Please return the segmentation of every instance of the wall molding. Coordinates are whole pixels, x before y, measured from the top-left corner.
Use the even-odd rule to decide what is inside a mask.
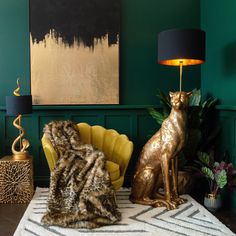
[[[216,108],[218,110],[225,110],[228,111],[226,110],[231,111],[236,111],[236,105],[217,105]]]
[[[140,109],[146,109],[151,107],[159,109],[162,107],[159,105],[136,105],[123,105],[117,104],[119,105],[34,105],[33,107],[33,111],[46,111],[53,110],[51,111],[60,110],[89,110],[93,109],[104,110],[110,109],[111,110],[116,110],[123,109],[121,110]],[[6,107],[4,106],[0,106],[0,111],[6,111]]]

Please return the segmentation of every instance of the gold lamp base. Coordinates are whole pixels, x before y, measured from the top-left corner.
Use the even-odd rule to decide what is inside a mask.
[[[29,155],[28,151],[22,151],[24,152],[19,152],[16,154],[11,155],[13,156],[13,160],[25,160],[29,159],[30,155]]]
[[[28,140],[24,138],[25,131],[21,125],[21,122],[22,114],[28,114],[32,112],[32,96],[30,95],[21,96],[19,92],[20,89],[19,78],[17,78],[17,87],[14,91],[13,94],[16,96],[7,96],[6,99],[6,106],[7,114],[10,115],[19,115],[13,120],[13,125],[19,130],[19,134],[15,139],[12,144],[11,151],[12,149],[12,160],[25,160],[29,159],[29,154],[27,150],[26,150],[29,146],[30,144]],[[18,145],[16,144],[19,143]]]
[[[24,137],[25,132],[22,126],[21,125],[21,119],[22,115],[18,115],[14,121],[13,120],[13,124],[18,130],[19,128],[19,135],[14,141],[12,145],[12,148],[13,160],[27,160],[29,158],[29,154],[27,150],[26,150],[29,146],[30,145],[28,140],[26,139],[22,139],[23,135]],[[17,142],[20,142],[20,150],[18,151],[16,150],[16,146]]]

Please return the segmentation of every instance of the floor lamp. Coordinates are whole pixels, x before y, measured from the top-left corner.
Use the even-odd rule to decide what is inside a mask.
[[[164,31],[160,32],[158,36],[158,60],[159,64],[163,65],[174,66],[179,66],[180,70],[179,82],[180,92],[182,91],[182,67],[184,66],[195,65],[204,63],[205,59],[205,32],[199,29],[171,29]]]

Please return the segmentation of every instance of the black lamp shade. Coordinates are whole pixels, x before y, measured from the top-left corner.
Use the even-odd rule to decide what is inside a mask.
[[[6,99],[6,107],[7,115],[17,115],[28,114],[32,113],[32,96],[30,95],[25,95],[21,96],[7,96]]]
[[[173,29],[169,30],[163,31],[158,34],[158,62],[163,65],[175,66],[179,66],[182,60],[183,66],[200,64],[204,63],[205,59],[205,32],[201,30],[197,29]]]

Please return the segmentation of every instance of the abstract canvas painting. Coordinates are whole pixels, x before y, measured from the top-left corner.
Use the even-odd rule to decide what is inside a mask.
[[[30,0],[30,53],[31,75],[31,90],[34,105],[52,105],[75,104],[119,104],[119,41],[120,19],[120,0]]]

